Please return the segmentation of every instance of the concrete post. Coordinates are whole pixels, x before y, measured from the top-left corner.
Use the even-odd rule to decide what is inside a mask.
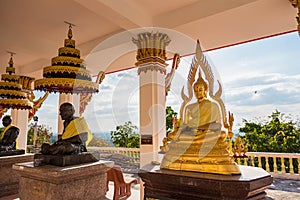
[[[20,131],[19,135],[17,139],[18,149],[24,149],[26,152],[27,145],[27,141],[28,123],[28,110],[20,110],[12,109],[11,114],[12,119],[12,123],[20,129]]]
[[[140,165],[141,167],[154,161],[160,161],[159,154],[159,148],[162,144],[162,140],[166,133],[165,101],[165,75],[166,71],[165,67],[167,66],[166,61],[166,52],[165,48],[170,42],[168,35],[161,33],[146,32],[138,34],[137,40],[133,38],[133,42],[137,45],[137,59],[136,66],[138,66],[139,81],[140,87],[140,134],[141,138],[140,155]]]

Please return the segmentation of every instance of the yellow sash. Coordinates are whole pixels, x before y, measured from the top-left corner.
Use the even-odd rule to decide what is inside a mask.
[[[69,123],[65,129],[64,133],[62,135],[62,139],[67,139],[75,136],[80,134],[81,133],[87,132],[88,134],[88,138],[86,142],[86,147],[92,139],[92,134],[88,127],[88,125],[83,117],[81,117],[73,120]]]
[[[4,136],[6,131],[13,126],[11,125],[13,124],[10,124],[6,127],[5,128],[2,134],[1,139],[2,140]]]
[[[2,140],[7,130],[13,126],[14,125],[10,124],[6,127],[5,128],[1,136],[0,140]],[[16,138],[16,149],[18,149],[18,143]]]

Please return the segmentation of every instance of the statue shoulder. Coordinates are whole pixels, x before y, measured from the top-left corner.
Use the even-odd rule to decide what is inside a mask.
[[[85,118],[83,117],[76,117],[72,120],[74,120],[74,122],[79,122],[77,123],[82,122],[86,122]]]
[[[218,106],[218,103],[215,102],[209,99],[206,99],[202,101],[204,105],[205,104],[207,106]]]
[[[15,130],[19,130],[18,131],[20,130],[18,127],[14,126],[10,127]]]
[[[189,109],[193,108],[198,105],[198,102],[194,102],[196,103],[191,103],[186,106],[186,109],[191,110]]]
[[[17,135],[20,131],[20,129],[19,128],[15,126],[11,126],[7,131],[8,134],[17,133]]]

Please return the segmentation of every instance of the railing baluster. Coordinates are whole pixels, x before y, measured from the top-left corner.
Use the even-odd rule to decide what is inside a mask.
[[[277,157],[273,157],[274,168],[274,172],[277,173],[278,172],[277,167]]]
[[[251,156],[250,159],[250,166],[254,166],[254,156]]]
[[[297,159],[298,163],[298,174],[300,174],[300,158]]]
[[[258,167],[261,168],[262,168],[261,156],[258,156]]]
[[[268,156],[265,157],[266,167],[266,171],[269,172],[270,172],[269,161]]]
[[[293,162],[293,158],[291,156],[289,159],[289,168],[290,168],[289,172],[290,174],[294,174]]]
[[[282,173],[286,173],[286,171],[284,163],[284,157],[281,157],[281,169]]]

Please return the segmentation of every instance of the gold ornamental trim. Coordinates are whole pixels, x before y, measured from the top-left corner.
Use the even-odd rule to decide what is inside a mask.
[[[25,91],[27,91],[28,92],[33,90],[32,83],[35,79],[35,78],[30,77],[21,75],[19,81],[19,82],[22,86],[22,90]]]
[[[63,47],[59,48],[59,52],[58,50],[59,55],[64,54],[70,54],[74,55],[78,57],[80,57],[80,50],[70,47]]]
[[[30,122],[33,117],[34,117],[36,113],[41,107],[43,103],[47,98],[49,94],[49,92],[46,92],[43,96],[36,100],[34,100],[35,98],[35,96],[33,92],[31,91],[30,95],[29,96],[30,98],[29,99],[33,104],[33,108],[29,110],[28,117],[28,122]]]
[[[2,74],[1,79],[1,80],[6,81],[18,82],[20,77],[19,75],[14,75],[6,74]]]
[[[87,70],[83,68],[78,67],[66,66],[48,66],[43,69],[43,73],[44,75],[48,73],[70,73],[68,74],[72,73],[79,74],[85,77],[90,78],[91,78],[90,71]]]
[[[3,88],[7,87],[8,88],[15,88],[17,90],[21,90],[21,84],[14,82],[1,82],[1,87]]]
[[[6,67],[6,72],[10,74],[14,74],[15,72],[15,68],[13,67]]]
[[[27,99],[0,99],[0,102],[1,108],[5,108],[20,109],[32,109],[33,105],[34,104]]]
[[[298,14],[297,12],[296,20],[298,24],[297,28],[299,36],[300,34],[300,1],[298,0],[289,0],[291,3],[293,7],[298,9]]]
[[[52,58],[51,62],[53,66],[54,65],[55,65],[59,63],[64,63],[78,65],[82,65],[83,61],[83,59],[71,57],[65,56],[59,56]]]
[[[149,63],[159,63],[165,66],[165,67],[169,65],[165,62],[166,61],[158,57],[147,57],[149,58],[140,59],[137,63],[136,61],[135,65],[138,66]]]
[[[65,39],[64,42],[64,46],[66,47],[70,47],[75,48],[75,40],[69,39]]]
[[[137,35],[137,39],[133,38],[132,39],[133,43],[137,45],[137,54],[136,58],[138,61],[151,57],[158,57],[162,59],[162,60],[166,60],[167,59],[166,54],[166,47],[171,41],[168,35],[163,33],[157,32],[156,33],[150,32],[143,32],[145,33],[140,33]]]
[[[161,73],[165,75],[166,73],[166,64],[155,62],[147,63],[149,62],[143,64],[139,64],[138,73],[139,76],[142,72],[146,73],[148,71],[156,71]]]
[[[80,79],[64,78],[46,78],[44,79],[40,79],[35,81],[35,89],[37,90],[53,92],[68,93],[94,93],[99,91],[99,88],[98,83]]]
[[[0,97],[1,95],[10,96],[14,96],[22,98],[26,98],[26,93],[21,91],[11,90],[0,89]]]

